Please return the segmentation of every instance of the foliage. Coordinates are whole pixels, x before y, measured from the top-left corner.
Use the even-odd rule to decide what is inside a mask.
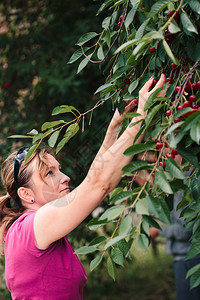
[[[137,137],[145,132],[145,142],[141,144],[134,144],[123,153],[128,156],[136,155],[147,151],[154,151],[158,154],[155,164],[147,161],[132,163],[124,168],[124,174],[119,187],[110,194],[109,201],[110,207],[99,217],[90,220],[88,226],[92,231],[105,225],[110,225],[108,234],[92,241],[89,245],[78,249],[77,253],[81,254],[92,253],[96,254],[90,265],[92,270],[106,260],[109,275],[115,280],[117,264],[121,266],[128,257],[132,242],[136,241],[140,249],[147,250],[150,243],[149,226],[160,227],[158,220],[170,224],[170,211],[173,200],[173,195],[177,190],[182,190],[185,198],[179,207],[185,208],[182,214],[189,226],[193,225],[193,244],[188,255],[191,257],[198,253],[197,246],[198,241],[200,209],[198,202],[200,173],[199,169],[200,117],[200,90],[199,71],[200,58],[199,25],[200,5],[198,0],[161,0],[157,1],[149,0],[140,1],[136,0],[106,0],[99,8],[97,15],[107,12],[102,22],[102,30],[99,34],[93,30],[83,35],[76,44],[78,48],[69,60],[69,64],[81,59],[77,71],[78,75],[89,63],[99,64],[106,81],[95,91],[99,96],[96,104],[86,112],[81,113],[73,106],[66,105],[58,106],[53,110],[53,115],[58,115],[66,113],[70,116],[67,120],[46,121],[42,126],[42,132],[32,131],[25,136],[33,142],[32,151],[46,138],[50,147],[56,147],[56,152],[59,152],[81,126],[83,132],[85,118],[90,112],[90,118],[97,107],[105,103],[111,102],[122,112],[126,102],[137,97],[139,89],[150,76],[158,76],[164,72],[167,76],[166,89],[169,85],[166,98],[157,97],[158,90],[149,97],[145,107],[148,112],[147,118],[143,122]],[[148,170],[148,178],[141,187],[133,189],[133,183],[137,170]],[[199,265],[194,270],[190,271],[192,286],[200,284],[199,270]],[[142,216],[136,227],[132,222],[130,215],[133,211]],[[181,168],[174,159],[178,152],[183,158]],[[183,172],[192,167],[192,172],[186,180]],[[149,184],[153,175],[153,185]],[[124,127],[128,125],[126,118]]]

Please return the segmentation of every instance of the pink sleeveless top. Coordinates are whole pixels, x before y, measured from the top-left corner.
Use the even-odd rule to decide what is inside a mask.
[[[17,219],[8,230],[5,237],[5,275],[7,287],[10,291],[13,300],[79,300],[83,299],[83,288],[87,279],[85,271],[77,256],[75,255],[72,247],[66,238],[63,238],[51,244],[47,249],[43,250],[38,249],[36,245],[33,226],[35,211],[31,211],[24,214]]]

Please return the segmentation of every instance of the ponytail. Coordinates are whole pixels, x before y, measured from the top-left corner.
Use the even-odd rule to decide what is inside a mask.
[[[4,237],[6,232],[12,224],[18,217],[22,215],[22,214],[25,209],[22,205],[20,209],[18,208],[20,207],[15,208],[15,204],[13,199],[11,198],[9,194],[6,195],[0,198],[0,247],[3,243]]]

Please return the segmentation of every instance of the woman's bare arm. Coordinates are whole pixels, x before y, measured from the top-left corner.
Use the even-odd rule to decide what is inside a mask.
[[[85,179],[76,189],[66,196],[44,205],[37,211],[34,222],[34,230],[37,244],[39,248],[44,249],[50,245],[53,242],[66,235],[78,226],[99,204],[106,196],[111,191],[116,187],[121,178],[122,172],[122,168],[131,161],[132,157],[127,157],[123,154],[126,149],[133,144],[133,142],[140,128],[141,124],[139,123],[134,126],[127,128],[121,136],[114,143],[110,148],[102,153],[101,158],[97,155],[93,162]],[[132,123],[145,118],[144,105],[150,94],[156,89],[163,86],[165,81],[165,77],[163,74],[153,90],[149,92],[153,79],[148,80],[139,93],[139,102],[137,112],[141,115],[133,118]],[[159,95],[164,96],[166,91],[162,90]]]

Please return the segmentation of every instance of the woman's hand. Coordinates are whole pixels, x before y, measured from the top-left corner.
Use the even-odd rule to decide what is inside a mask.
[[[103,142],[98,154],[102,154],[101,155],[111,147],[119,137],[117,134],[118,131],[124,120],[124,119],[123,115],[133,110],[137,107],[137,104],[135,104],[134,100],[132,100],[126,106],[121,116],[117,108],[116,110],[109,125]]]
[[[139,92],[139,101],[138,106],[137,113],[139,113],[143,116],[145,117],[147,115],[147,111],[144,111],[144,106],[146,102],[149,97],[155,90],[159,88],[163,88],[163,86],[165,82],[165,76],[166,75],[162,74],[159,80],[155,86],[151,91],[149,91],[153,83],[154,77],[153,75],[144,85]],[[166,91],[162,89],[157,96],[160,97],[164,97],[166,93]]]

